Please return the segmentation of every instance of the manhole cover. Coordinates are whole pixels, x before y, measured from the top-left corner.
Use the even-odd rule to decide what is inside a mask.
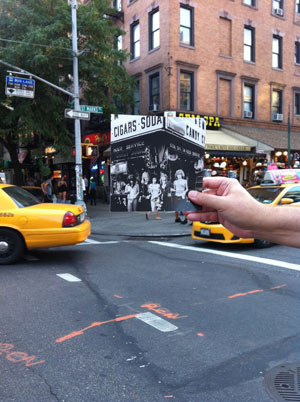
[[[300,402],[300,361],[295,363],[290,363],[282,364],[273,368],[265,375],[264,380],[264,385],[269,394],[275,401],[282,402]]]

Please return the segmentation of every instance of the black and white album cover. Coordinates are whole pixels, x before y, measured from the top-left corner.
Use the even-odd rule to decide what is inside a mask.
[[[206,125],[205,120],[201,118],[188,118],[153,116],[119,115],[111,115],[111,211],[179,211],[183,210],[190,211],[197,209],[187,198],[188,191],[195,189],[199,190],[202,185],[202,174],[204,162],[205,135]]]

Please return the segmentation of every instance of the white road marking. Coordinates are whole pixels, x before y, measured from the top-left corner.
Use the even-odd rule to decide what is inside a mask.
[[[136,318],[157,329],[162,332],[169,332],[177,330],[179,328],[165,320],[158,316],[150,312],[145,312],[147,313],[141,313],[136,316]]]
[[[115,244],[120,242],[118,241],[107,241],[101,242],[91,239],[86,239],[85,241],[77,244],[77,246],[80,245],[78,246],[93,244]]]
[[[68,273],[63,273],[65,274],[55,274],[59,277],[67,281],[72,282],[81,282],[81,279],[78,278]]]
[[[172,243],[168,243],[156,241],[149,241],[149,243],[156,244],[161,246],[187,250],[192,251],[207,253],[223,256],[237,259],[250,261],[274,266],[293,270],[300,271],[300,265],[286,262],[278,260],[270,259],[248,255],[229,252],[209,249],[201,248],[190,246],[185,246],[177,244]]]

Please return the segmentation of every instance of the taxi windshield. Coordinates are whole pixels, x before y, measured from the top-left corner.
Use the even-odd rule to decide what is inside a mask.
[[[265,204],[271,204],[282,191],[282,188],[278,187],[266,187],[262,188],[256,188],[248,189],[248,191],[251,195],[253,197],[258,201]]]
[[[19,187],[15,186],[10,186],[12,187],[6,187],[2,188],[3,191],[8,195],[9,195],[11,199],[15,202],[18,207],[21,208],[30,206],[35,205],[40,203],[40,201],[34,196],[27,191]]]

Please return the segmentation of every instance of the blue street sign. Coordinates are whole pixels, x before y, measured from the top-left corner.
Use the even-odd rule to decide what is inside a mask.
[[[31,79],[24,78],[12,76],[6,76],[6,81],[5,94],[9,96],[16,96],[29,98],[33,99],[34,98],[35,86],[35,80]]]

